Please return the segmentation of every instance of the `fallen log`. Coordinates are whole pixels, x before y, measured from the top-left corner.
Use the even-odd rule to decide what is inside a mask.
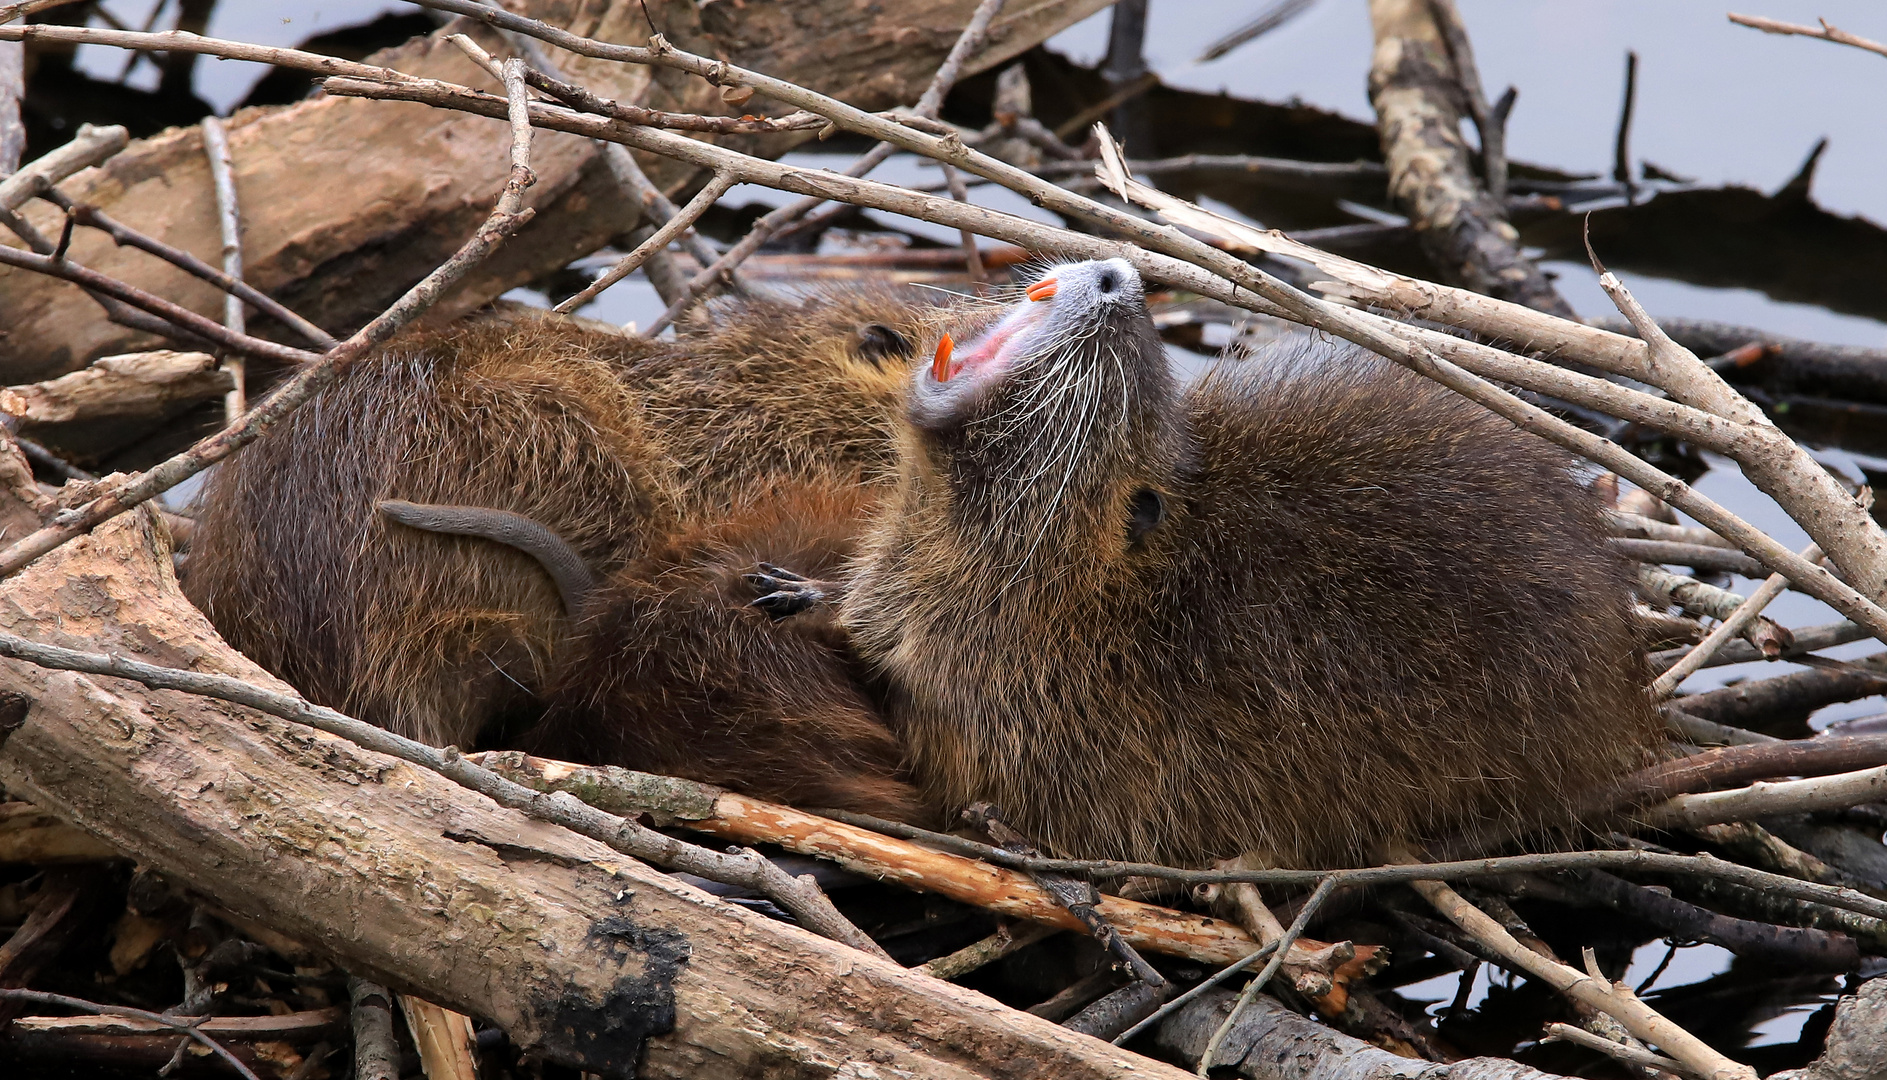
[[[844,1062],[871,1062],[881,1073],[946,1076],[1178,1076],[1182,1074],[982,997],[726,904],[594,842],[509,812],[427,771],[232,704],[8,661],[0,664],[0,783],[228,910],[322,950],[351,972],[500,1025],[516,1044],[554,1062],[609,1076],[829,1075]],[[282,684],[224,645],[175,587],[163,524],[140,510],[68,545],[0,585],[0,627],[48,642],[78,643],[281,688]]]
[[[245,279],[333,333],[354,329],[444,260],[481,221],[506,177],[504,125],[422,107],[318,97],[291,106],[245,110],[229,119],[228,135],[243,214]],[[700,5],[684,0],[528,0],[516,10],[591,37],[640,45],[655,24],[678,46],[762,69],[874,110],[915,101],[971,14],[976,0],[931,0],[923,5],[857,5],[841,0],[791,5]],[[464,312],[601,247],[639,221],[639,206],[625,197],[592,142],[542,133],[531,163],[538,181],[528,201],[538,216],[440,308],[441,318]],[[215,197],[199,129],[189,126],[137,141],[101,168],[80,173],[61,187],[66,194],[170,245],[208,257],[221,249]],[[44,379],[75,369],[97,356],[152,347],[153,338],[104,322],[83,292],[33,274],[0,268],[0,362],[16,380]],[[729,108],[707,81],[560,53],[555,57],[567,74],[598,94],[671,111],[723,115]],[[223,294],[201,281],[137,252],[115,248],[103,234],[80,229],[70,252],[75,261],[218,318]],[[967,65],[966,74],[1000,63],[1104,6],[1104,0],[1013,0],[990,30],[990,46]],[[498,56],[515,51],[480,25],[458,20],[435,33],[374,57],[376,63],[414,75],[490,87],[496,84],[443,36],[465,32]],[[646,155],[639,161],[657,186],[672,191],[691,186],[694,168]],[[731,146],[776,157],[811,132],[727,137]],[[37,228],[58,235],[60,213],[37,203],[24,214]]]
[[[229,372],[219,369],[216,358],[203,352],[156,351],[103,357],[85,369],[42,382],[0,388],[0,413],[19,421],[24,431],[37,436],[48,425],[112,418],[165,418],[190,405],[221,395],[234,387]]]

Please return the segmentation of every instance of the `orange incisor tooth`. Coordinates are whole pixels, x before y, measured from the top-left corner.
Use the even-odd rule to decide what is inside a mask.
[[[1030,300],[1039,302],[1048,300],[1056,296],[1057,280],[1051,277],[1037,282],[1026,290],[1026,295]]]
[[[938,345],[932,369],[933,378],[938,382],[947,381],[951,374],[950,363],[953,352],[953,341],[947,333],[942,336]]]

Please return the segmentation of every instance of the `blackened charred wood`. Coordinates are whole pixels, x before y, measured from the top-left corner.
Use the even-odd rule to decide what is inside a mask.
[[[1370,0],[1376,45],[1368,84],[1389,176],[1390,195],[1414,225],[1420,246],[1443,277],[1478,292],[1519,303],[1566,318],[1577,318],[1572,309],[1519,246],[1519,235],[1507,218],[1505,208],[1488,193],[1473,171],[1473,155],[1461,134],[1461,91],[1441,29],[1427,0]]]
[[[1712,722],[1768,733],[1799,731],[1808,714],[1827,705],[1872,696],[1887,689],[1887,652],[1853,662],[1865,671],[1834,669],[1811,669],[1678,698],[1675,703],[1686,713]]]
[[[1846,972],[1857,966],[1861,957],[1856,942],[1848,936],[1817,929],[1778,925],[1727,916],[1630,882],[1603,871],[1589,871],[1564,877],[1574,888],[1615,909],[1651,925],[1676,938],[1716,944],[1740,956],[1808,971]]]
[[[1828,344],[1775,334],[1761,329],[1708,320],[1681,318],[1658,318],[1659,326],[1676,341],[1700,356],[1712,358],[1711,366],[1732,383],[1761,385],[1771,390],[1887,404],[1887,349]],[[1633,337],[1637,334],[1623,317],[1610,316],[1587,320],[1592,325]]]

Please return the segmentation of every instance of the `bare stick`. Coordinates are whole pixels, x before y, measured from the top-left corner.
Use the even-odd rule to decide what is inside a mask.
[[[210,114],[201,120],[200,127],[217,202],[223,272],[233,281],[241,281],[243,274],[241,247],[241,216],[234,179],[232,158],[226,134],[219,118]],[[240,356],[226,356],[223,364],[235,383],[225,398],[225,422],[232,422],[246,410],[245,362]],[[239,334],[247,332],[242,300],[232,292],[225,295],[224,326]]]
[[[1256,995],[1268,982],[1282,964],[1292,945],[1302,934],[1311,918],[1338,885],[1338,875],[1332,875],[1324,878],[1306,901],[1291,925],[1276,944],[1277,948],[1263,970],[1245,986],[1227,1017],[1212,1037],[1198,1065],[1197,1076],[1206,1077],[1221,1045],[1238,1018]]]
[[[1887,639],[1887,612],[1840,579],[1808,562],[1683,483],[1605,439],[1571,425],[1419,346],[1379,328],[1358,312],[1304,294],[1263,271],[1168,226],[1157,225],[1074,194],[961,146],[832,102],[831,111],[866,130],[992,178],[1049,207],[1126,233],[1154,250],[1147,250],[897,188],[827,173],[808,173],[653,129],[618,126],[549,106],[531,105],[533,121],[547,127],[616,141],[708,167],[736,172],[743,181],[881,208],[1033,247],[1096,258],[1122,257],[1150,278],[1179,285],[1248,310],[1289,319],[1344,337],[1440,382],[1518,425],[1611,469],[1701,521],[1810,593]],[[447,84],[389,86],[329,79],[330,93],[427,102],[489,115],[490,97]],[[1780,451],[1801,453],[1786,436],[1758,431]],[[816,104],[831,100],[800,90],[799,96]],[[758,236],[752,234],[723,259],[733,257]]]
[[[1887,799],[1887,765],[1873,768],[1827,776],[1776,782],[1758,782],[1743,788],[1679,796],[1643,812],[1644,823],[1660,828],[1678,825],[1701,826],[1779,815],[1838,809]]]
[[[783,228],[822,205],[827,199],[811,198],[788,204],[759,218],[740,241],[687,282],[681,295],[644,333],[653,337],[683,315],[704,293]],[[968,59],[981,48],[989,26],[1003,6],[1004,0],[982,0],[913,110],[918,117],[932,120],[940,113],[943,100],[954,85]],[[846,169],[847,176],[863,177],[889,156],[896,147],[882,141]],[[972,235],[965,231],[966,242],[974,251]]]
[[[598,142],[613,180],[642,207],[644,213],[658,228],[680,211],[663,191],[652,183],[626,148],[616,142]],[[585,89],[570,83],[537,39],[514,31],[499,30],[500,34],[514,47],[535,73],[548,77],[548,92],[557,93],[559,88],[566,88],[574,97],[567,99],[574,105],[595,96]],[[691,228],[682,233],[682,242],[690,254],[703,266],[713,263],[720,254]],[[731,271],[724,280],[733,292],[745,293],[749,291],[741,275]],[[472,43],[478,54],[484,53]],[[655,258],[667,258],[663,252]]]
[[[293,49],[260,46],[242,42],[207,37],[176,30],[155,33],[46,24],[0,25],[0,41],[28,41],[67,44],[98,44],[134,50],[200,54],[306,70],[326,76],[346,76],[381,81],[407,81],[414,77],[391,69]]]
[[[201,339],[231,350],[272,359],[283,364],[295,364],[317,359],[319,355],[229,330],[222,323],[209,319],[181,306],[66,259],[56,251],[45,255],[0,246],[0,263],[67,280],[93,293],[100,294],[156,316],[167,326],[166,335],[192,345]]]
[[[255,1073],[219,1043],[199,1029],[203,1017],[179,1018],[128,1007],[100,1004],[73,997],[24,989],[0,988],[0,999],[12,1000],[71,1009],[101,1015],[121,1016],[142,1020],[183,1034],[223,1060],[247,1080],[259,1080]]]
[[[1004,923],[996,932],[963,948],[927,962],[914,969],[937,978],[951,981],[1060,932],[1058,928],[1035,923],[1021,924]]]
[[[350,976],[348,983],[349,995],[352,1007],[351,1025],[354,1042],[354,1080],[399,1080],[399,1055],[392,1022],[393,995],[383,986]]]
[[[536,181],[528,164],[531,133],[522,75],[507,72],[508,114],[512,129],[510,176],[490,216],[455,254],[350,338],[322,355],[283,350],[295,360],[312,360],[259,405],[222,430],[147,471],[126,479],[81,507],[62,514],[49,524],[0,551],[0,578],[11,575],[35,559],[126,510],[160,494],[246,445],[340,376],[350,364],[424,312],[534,214],[522,205],[525,191]],[[226,339],[231,335],[223,327],[188,312],[182,312]],[[0,246],[0,261],[25,255]],[[118,284],[95,274],[107,284]]]
[[[1824,18],[1817,27],[1788,23],[1764,17],[1730,13],[1727,17],[1731,22],[1772,34],[1805,36],[1848,45],[1881,55],[1887,55],[1887,45],[1857,36],[1832,26]]]
[[[1623,986],[1610,984],[1600,978],[1546,958],[1523,946],[1506,929],[1441,881],[1419,880],[1410,883],[1439,912],[1508,965],[1538,979],[1576,1001],[1617,1018],[1633,1036],[1657,1046],[1694,1073],[1709,1080],[1756,1080],[1756,1071],[1726,1057],[1649,1007]]]
[[[32,642],[14,635],[0,634],[0,654],[44,667],[131,679],[157,689],[175,690],[229,701],[339,736],[368,749],[427,768],[506,807],[595,839],[622,853],[686,873],[756,889],[792,913],[808,928],[877,956],[885,952],[835,910],[809,874],[795,879],[753,850],[724,855],[678,841],[628,819],[605,813],[563,793],[545,794],[511,781],[469,760],[452,747],[439,749],[411,740],[292,695],[278,693],[232,677],[161,667],[114,655],[91,653]]]
[[[983,263],[975,235],[971,230],[959,230],[961,244],[964,250],[967,270],[971,281],[980,286],[988,284],[989,278]],[[967,188],[958,170],[946,165],[942,167],[947,188],[955,202],[969,203]]]
[[[11,212],[18,209],[42,190],[47,189],[81,170],[101,163],[128,146],[128,135],[124,126],[96,127],[86,123],[72,140],[37,159],[0,181],[0,210]],[[4,33],[11,27],[0,27],[0,40],[5,40]]]
[[[1655,698],[1668,698],[1686,678],[1701,668],[1732,638],[1742,635],[1768,605],[1788,587],[1788,579],[1779,573],[1768,577],[1748,599],[1714,628],[1707,637],[1675,664],[1654,680],[1651,691]],[[1819,546],[1812,543],[1801,553],[1810,562],[1820,562],[1822,555]]]
[[[1640,565],[1639,590],[1656,603],[1680,606],[1686,613],[1726,621],[1748,601],[1746,597],[1652,565]],[[1764,616],[1754,615],[1742,629],[1740,635],[1765,657],[1776,658],[1796,644],[1793,633]],[[1711,657],[1706,657],[1700,663],[1707,664]]]
[[[340,343],[333,336],[253,287],[192,255],[121,223],[92,206],[76,203],[58,191],[51,189],[40,196],[65,210],[77,223],[105,232],[115,243],[147,252],[219,288],[286,326],[320,349],[327,351]]]
[[[1699,1075],[1680,1062],[1633,1046],[1629,1046],[1563,1023],[1548,1023],[1545,1028],[1546,1034],[1540,1042],[1564,1041],[1605,1054],[1629,1065],[1690,1076]]]
[[[1679,855],[1635,849],[1548,853],[1425,864],[1402,864],[1338,871],[1345,886],[1375,885],[1429,878],[1447,880],[1571,869],[1601,868],[1704,875],[1887,919],[1887,901],[1851,890],[1830,887],[1757,870],[1711,856]],[[1147,877],[1193,885],[1243,883],[1312,887],[1334,871],[1310,869],[1187,870],[1146,863],[1020,857],[999,848],[958,837],[845,811],[821,810],[824,817],[889,835],[913,838],[928,845],[1019,870],[1047,870],[1103,878]],[[600,770],[573,767],[573,776],[583,776],[587,791],[609,787]],[[1784,764],[1762,766],[1777,770],[1766,775],[1785,774],[1803,766],[1794,755]],[[1661,784],[1655,792],[1641,794],[1636,801],[1671,793],[1669,784]],[[1679,783],[1678,790],[1697,790]]]
[[[576,311],[593,300],[602,292],[638,269],[651,255],[663,251],[702,216],[736,181],[730,174],[719,173],[678,213],[674,215],[653,234],[586,288],[556,306],[554,311],[565,314]]]
[[[1275,953],[1279,947],[1279,942],[1272,942],[1229,964],[1204,980],[1196,986],[1168,1002],[1146,1018],[1111,1040],[1114,1045],[1122,1045],[1140,1033],[1186,1005],[1195,998],[1235,975],[1247,969],[1250,965]]]

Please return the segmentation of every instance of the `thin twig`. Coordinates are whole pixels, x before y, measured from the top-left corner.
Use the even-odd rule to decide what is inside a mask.
[[[1277,943],[1277,949],[1265,967],[1243,990],[1225,1019],[1210,1039],[1198,1065],[1197,1076],[1206,1077],[1221,1045],[1253,998],[1268,982],[1282,964],[1292,945],[1303,933],[1311,918],[1338,886],[1340,875],[1332,874],[1324,878],[1306,901],[1291,925]]]
[[[1805,36],[1848,45],[1881,55],[1887,55],[1887,44],[1866,39],[1839,29],[1822,19],[1819,28],[1789,23],[1763,17],[1730,13],[1727,17],[1731,22],[1772,34]]]
[[[1548,1023],[1545,1028],[1545,1036],[1540,1042],[1566,1041],[1605,1054],[1629,1065],[1689,1076],[1698,1076],[1696,1072],[1676,1060],[1635,1047],[1622,1044],[1564,1023]]]
[[[1486,97],[1465,24],[1454,0],[1428,0],[1464,99],[1479,136],[1484,180],[1489,194],[1498,203],[1504,204],[1507,196],[1507,165],[1504,148],[1504,132],[1505,112],[1496,112]]]
[[[1111,1040],[1114,1045],[1123,1045],[1129,1040],[1187,1004],[1193,999],[1248,968],[1252,964],[1277,952],[1281,942],[1275,941],[1261,947],[1242,958],[1224,967],[1194,987],[1161,1006],[1158,1010]]]
[[[217,203],[223,272],[231,281],[240,282],[243,277],[241,246],[241,214],[234,178],[232,157],[226,133],[220,119],[214,115],[204,116],[199,124]],[[224,356],[222,365],[231,374],[234,385],[225,397],[225,422],[232,422],[246,410],[245,363],[241,356]],[[231,292],[225,295],[224,325],[234,333],[246,333],[243,303],[239,296]]]
[[[1654,680],[1650,691],[1656,699],[1669,698],[1686,678],[1704,666],[1730,639],[1740,636],[1770,603],[1788,587],[1788,579],[1782,574],[1772,574],[1745,601],[1725,618],[1692,650]],[[1812,543],[1802,553],[1803,558],[1819,564],[1822,557],[1820,546]]]
[[[1614,1017],[1635,1037],[1656,1045],[1699,1076],[1713,1080],[1757,1080],[1753,1069],[1729,1059],[1643,1003],[1625,987],[1543,957],[1519,942],[1501,925],[1439,880],[1416,880],[1410,884],[1442,914],[1473,939],[1496,953],[1504,963],[1546,983],[1570,998]]]
[[[0,999],[4,999],[71,1009],[101,1015],[119,1016],[141,1020],[184,1034],[223,1060],[247,1080],[259,1080],[255,1073],[238,1058],[199,1028],[203,1017],[179,1018],[128,1007],[100,1004],[69,996],[24,989],[0,988]]]
[[[237,703],[280,718],[327,732],[371,750],[429,769],[508,808],[599,841],[614,850],[651,863],[717,881],[755,889],[789,911],[807,928],[879,957],[887,954],[834,908],[809,874],[794,878],[750,848],[725,855],[676,840],[629,819],[608,814],[566,794],[534,791],[468,760],[453,747],[434,748],[291,695],[279,693],[227,676],[162,667],[119,656],[75,650],[0,633],[0,655],[55,669],[130,679],[157,689],[174,690]]]
[[[136,248],[160,258],[254,307],[264,315],[281,323],[324,352],[340,343],[333,336],[260,291],[189,253],[121,223],[92,206],[75,202],[57,190],[45,192],[41,197],[66,211],[80,224],[105,232],[118,245]]]
[[[1452,880],[1571,869],[1602,868],[1710,876],[1887,919],[1887,902],[1856,892],[1760,871],[1708,855],[1677,855],[1638,849],[1543,853],[1424,864],[1398,864],[1338,871],[1345,886],[1382,885],[1426,878]],[[1107,879],[1146,877],[1178,882],[1189,886],[1240,883],[1286,886],[1315,886],[1334,871],[1313,869],[1197,870],[1136,862],[1021,857],[986,843],[847,811],[820,808],[815,814],[891,836],[915,840],[959,854],[1016,870],[1058,872]]]
[[[715,175],[687,206],[674,215],[648,238],[589,285],[553,308],[556,312],[567,314],[578,310],[595,299],[598,295],[642,266],[652,255],[663,251],[702,216],[737,181],[730,175],[723,173]]]
[[[457,252],[356,333],[324,354],[310,354],[231,334],[224,327],[185,310],[169,307],[220,337],[253,354],[282,355],[306,365],[262,402],[224,429],[141,474],[121,480],[109,490],[0,551],[0,577],[8,577],[40,556],[107,520],[171,488],[246,445],[335,380],[354,361],[420,315],[534,215],[522,205],[525,192],[535,181],[529,165],[531,133],[522,77],[507,78],[509,120],[512,128],[510,176],[489,217]],[[88,271],[121,294],[142,292]],[[0,261],[28,257],[0,246]],[[71,264],[61,264],[56,270],[71,271]]]

